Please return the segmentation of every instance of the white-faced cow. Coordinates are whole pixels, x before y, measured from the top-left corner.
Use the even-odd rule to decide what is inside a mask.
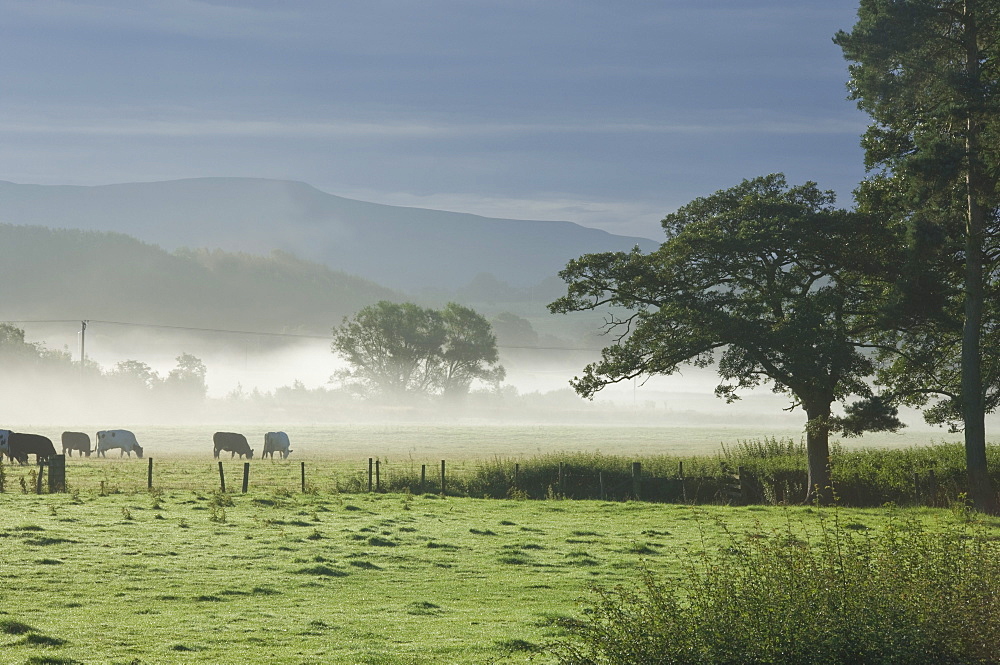
[[[61,436],[62,449],[64,455],[72,456],[74,450],[89,457],[91,454],[91,441],[88,434],[81,432],[64,431]]]
[[[231,452],[231,458],[238,454],[242,459],[245,455],[248,459],[252,459],[254,451],[250,447],[246,438],[243,434],[230,432],[217,432],[213,435],[214,451],[214,457],[218,458],[221,451],[227,451]]]
[[[57,455],[51,439],[40,435],[14,432],[10,432],[7,439],[8,456],[16,460],[22,465],[27,463],[28,455],[34,454],[39,461],[46,458]]]
[[[104,430],[97,433],[96,449],[98,456],[104,457],[107,450],[116,448],[120,449],[120,457],[126,454],[130,457],[132,452],[135,452],[138,458],[143,458],[143,449],[138,443],[134,434],[128,430],[119,429],[115,430]]]
[[[289,439],[287,433],[278,431],[280,432],[267,432],[264,437],[264,445],[261,457],[268,456],[272,459],[275,452],[279,453],[282,459],[286,459],[291,451]]]

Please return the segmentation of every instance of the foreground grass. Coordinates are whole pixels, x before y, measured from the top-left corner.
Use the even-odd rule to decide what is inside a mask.
[[[6,663],[341,663],[390,664],[552,662],[544,648],[578,622],[580,601],[592,586],[636,585],[642,568],[668,577],[683,575],[687,555],[726,546],[733,534],[781,531],[790,521],[808,526],[833,514],[808,508],[741,508],[596,502],[483,500],[402,495],[295,494],[277,489],[238,495],[174,489],[166,492],[79,493],[67,495],[0,494],[0,539],[5,555],[0,571],[0,650]],[[852,529],[879,531],[887,523],[883,509],[840,512]],[[922,520],[954,519],[950,512],[921,510],[908,513]]]

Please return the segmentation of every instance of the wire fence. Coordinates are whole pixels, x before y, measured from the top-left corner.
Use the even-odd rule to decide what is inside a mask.
[[[59,454],[39,464],[0,465],[0,491],[32,493],[95,492],[103,494],[154,491],[318,493],[399,493],[519,499],[563,499],[708,504],[795,504],[806,500],[808,478],[804,471],[780,471],[761,475],[743,467],[728,469],[723,463],[717,475],[685,475],[683,463],[678,463],[675,474],[653,473],[639,461],[622,468],[599,469],[561,462],[522,463],[515,460],[392,462],[375,457],[360,460],[222,459],[187,458],[135,459],[67,458]],[[962,488],[952,480],[941,480],[932,472],[913,474],[912,484],[890,491],[849,483],[835,483],[835,491],[843,505],[865,506],[880,505],[890,501],[904,505],[945,506],[960,498]]]

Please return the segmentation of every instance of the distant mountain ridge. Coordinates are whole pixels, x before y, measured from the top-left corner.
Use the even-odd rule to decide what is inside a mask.
[[[587,253],[630,249],[636,245],[649,252],[659,245],[648,239],[616,235],[570,222],[498,219],[469,214],[369,203],[327,194],[303,182],[247,178],[198,178],[172,181],[95,186],[29,185],[0,181],[0,223],[125,233],[173,252],[180,247],[207,248],[267,255],[275,249],[395,288],[411,292],[426,289],[459,289],[484,272],[516,287],[529,287],[555,275],[569,260]]]

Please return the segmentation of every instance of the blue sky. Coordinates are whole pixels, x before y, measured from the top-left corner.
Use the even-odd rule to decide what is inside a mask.
[[[843,206],[864,173],[858,140],[868,121],[846,97],[847,66],[831,37],[854,24],[856,3],[837,0],[656,0],[322,0],[312,1],[92,0],[0,0],[0,179],[23,183],[91,185],[208,176],[242,176],[302,180],[330,193],[372,201],[519,218],[568,220],[621,233],[659,238],[659,218],[688,201],[758,175],[782,170],[792,182],[811,180],[836,191]]]

